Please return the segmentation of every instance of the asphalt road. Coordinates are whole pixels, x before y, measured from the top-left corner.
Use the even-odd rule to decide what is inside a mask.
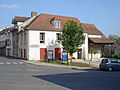
[[[43,66],[38,66],[27,64],[19,59],[15,59],[4,57],[0,57],[0,90],[71,90],[69,89],[76,90],[120,90],[120,73],[119,71],[113,72],[102,71],[94,70],[76,70],[67,68],[57,67],[48,66],[50,67]]]

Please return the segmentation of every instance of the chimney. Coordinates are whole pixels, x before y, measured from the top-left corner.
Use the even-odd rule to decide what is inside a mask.
[[[36,16],[37,16],[37,12],[32,11],[31,13],[31,17]]]

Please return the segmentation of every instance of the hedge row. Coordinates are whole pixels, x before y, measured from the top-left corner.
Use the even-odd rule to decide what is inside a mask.
[[[113,54],[112,57],[115,58],[120,58],[120,54]]]

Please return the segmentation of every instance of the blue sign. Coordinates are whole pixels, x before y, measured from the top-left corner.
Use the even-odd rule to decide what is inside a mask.
[[[68,56],[67,52],[62,52],[62,61],[68,61]]]
[[[48,50],[48,59],[51,60],[53,59],[53,51],[52,50]]]

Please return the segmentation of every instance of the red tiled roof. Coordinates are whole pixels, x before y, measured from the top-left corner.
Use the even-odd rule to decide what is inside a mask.
[[[9,28],[8,27],[8,31],[12,31],[10,30],[14,29],[14,26]]]
[[[6,32],[10,31],[15,28],[13,27],[15,26],[12,27],[3,29],[4,30],[0,31],[0,34],[2,34]]]
[[[66,22],[66,21],[71,20],[76,21],[79,25],[80,23],[80,21],[76,18],[72,17],[60,16],[55,15],[43,14],[39,14],[41,15],[37,16],[35,20],[33,20],[33,22],[25,28],[27,29],[31,29],[42,30],[62,30],[63,26]],[[61,21],[60,26],[60,28],[54,28],[53,24],[51,24],[50,20],[51,22],[51,18],[52,20],[54,17],[54,20],[60,20]]]
[[[31,29],[35,30],[33,29],[40,30],[62,30],[63,26],[66,22],[66,21],[71,20],[76,21],[79,25],[80,23],[80,22],[77,18],[71,17],[61,16],[46,14],[41,14],[35,18],[27,27],[26,25],[26,29]],[[101,33],[103,32],[101,32],[95,27],[96,26],[92,24],[88,24],[82,23],[82,25],[84,32],[88,33],[89,34],[93,34],[102,35],[103,38],[107,38]],[[31,18],[29,17],[16,17],[13,19],[13,23],[18,22],[16,21],[23,22],[27,20]],[[54,17],[54,20],[60,20],[61,22],[60,28],[55,28],[53,24],[50,23],[51,19],[53,19]]]
[[[100,44],[114,44],[114,41],[108,38],[89,38],[89,42],[91,43]]]
[[[19,17],[15,16],[15,17],[12,21],[13,24],[17,22],[23,22],[31,18],[29,17]]]
[[[82,27],[84,31],[85,32],[89,34],[98,34],[102,35],[102,31],[101,33],[95,26],[96,25],[91,24],[88,24],[82,23]]]

